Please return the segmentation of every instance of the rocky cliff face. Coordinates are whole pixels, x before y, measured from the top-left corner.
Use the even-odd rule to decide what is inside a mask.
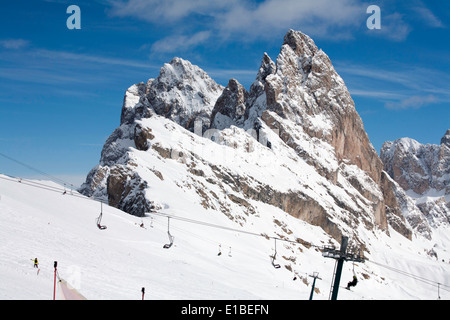
[[[426,219],[422,219],[411,223],[415,228],[429,229],[428,224],[433,227],[450,223],[450,130],[448,130],[442,139],[440,145],[422,144],[410,138],[404,138],[391,142],[384,143],[380,153],[386,171],[395,182],[400,186],[416,205]],[[418,211],[415,209],[410,209],[409,212]]]
[[[234,80],[229,83],[221,98],[226,97],[228,109],[233,112],[223,112],[222,100],[220,98],[213,111],[211,124],[220,130],[227,126],[235,125],[248,129],[260,129],[260,122],[279,132],[280,138],[300,156],[316,168],[321,175],[336,184],[339,169],[350,164],[355,165],[365,173],[379,187],[366,189],[362,184],[354,183],[354,185],[368,200],[373,202],[376,225],[383,229],[387,229],[387,215],[395,215],[402,219],[391,187],[382,182],[383,165],[365,132],[363,124],[355,109],[354,103],[342,79],[336,72],[328,56],[316,46],[313,40],[304,34],[290,30],[285,36],[276,64],[265,53],[255,82],[248,92]],[[315,148],[320,149],[332,148],[331,158],[323,158],[317,155]],[[237,117],[235,110],[241,110]]]
[[[186,206],[195,205],[196,210],[225,215],[240,225],[245,225],[256,219],[276,220],[282,228],[280,234],[289,235],[289,226],[285,226],[276,212],[284,212],[323,229],[333,238],[339,240],[342,234],[351,235],[358,241],[358,229],[380,229],[388,233],[389,226],[411,239],[411,229],[402,214],[401,206],[395,193],[395,182],[384,173],[382,162],[371,144],[344,82],[334,69],[328,56],[316,46],[313,40],[301,32],[290,30],[285,36],[280,52],[275,62],[265,53],[255,80],[248,91],[235,79],[231,79],[225,88],[217,84],[201,69],[177,57],[162,68],[159,77],[130,87],[125,94],[120,125],[105,143],[99,165],[92,170],[80,190],[85,194],[105,198],[112,204],[132,214],[141,216],[153,210],[172,211],[180,200]]]

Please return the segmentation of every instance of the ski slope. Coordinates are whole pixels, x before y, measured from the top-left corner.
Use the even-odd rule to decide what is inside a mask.
[[[184,203],[185,211],[180,211],[181,204],[162,210],[161,213],[210,224],[193,223],[174,218],[170,219],[170,232],[174,237],[173,247],[164,250],[163,245],[169,242],[167,231],[167,217],[149,214],[142,219],[103,204],[103,224],[107,226],[107,230],[99,230],[95,224],[100,212],[100,203],[72,191],[63,194],[63,187],[48,181],[26,181],[0,175],[0,300],[49,300],[53,298],[54,261],[58,261],[58,275],[87,300],[136,300],[142,298],[141,288],[145,286],[145,299],[160,300],[266,300],[308,300],[311,290],[313,272],[319,272],[314,299],[328,300],[335,260],[324,258],[317,247],[278,241],[276,260],[282,267],[276,270],[271,264],[274,251],[274,240],[248,233],[275,235],[271,214],[285,214],[278,209],[267,206],[268,219],[256,218],[243,229],[224,215],[207,215],[193,211]],[[392,231],[390,238],[381,232],[369,232],[365,234],[373,245],[367,255],[370,261],[353,266],[360,283],[350,291],[340,288],[338,299],[438,299],[437,285],[384,268],[388,266],[450,286],[450,264],[432,259],[423,252],[431,243],[418,239],[410,241]],[[318,246],[330,244],[329,238],[321,229],[285,215],[294,236],[301,233],[303,239]],[[345,263],[341,283],[343,287],[353,277],[352,263]],[[447,253],[449,238],[444,232],[439,247],[440,252]],[[439,293],[441,299],[450,299],[450,287],[442,286]],[[39,258],[39,275],[30,260]],[[61,299],[65,297],[58,285],[56,298]],[[288,260],[293,267],[289,271],[285,266]],[[176,204],[178,198],[175,194],[172,202]]]

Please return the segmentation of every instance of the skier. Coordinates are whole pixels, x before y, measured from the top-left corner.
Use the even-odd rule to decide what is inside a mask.
[[[350,290],[350,287],[355,286],[357,285],[358,281],[356,276],[354,273],[353,278],[353,280],[349,282],[348,283],[346,289],[349,290]]]
[[[34,259],[29,259],[32,260],[34,263],[34,268],[38,268],[38,259],[36,258]]]

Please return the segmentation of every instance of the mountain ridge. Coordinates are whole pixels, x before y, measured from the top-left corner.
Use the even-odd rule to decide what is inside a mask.
[[[275,62],[264,52],[255,80],[248,91],[235,79],[231,79],[226,87],[216,84],[203,70],[178,57],[163,66],[158,77],[132,86],[126,92],[121,114],[121,123],[105,143],[99,165],[92,169],[79,191],[86,195],[99,197],[129,213],[140,216],[159,210],[171,210],[170,200],[154,189],[160,188],[169,194],[190,193],[192,201],[207,212],[223,214],[240,225],[245,225],[251,216],[261,216],[266,205],[276,207],[303,221],[323,228],[332,238],[339,240],[342,235],[354,235],[361,247],[368,247],[358,236],[358,228],[372,230],[379,229],[388,234],[391,227],[410,240],[414,234],[402,211],[401,199],[395,191],[395,181],[388,177],[381,160],[370,141],[345,83],[335,70],[328,56],[316,46],[312,39],[299,31],[289,30],[284,37],[280,52]]]

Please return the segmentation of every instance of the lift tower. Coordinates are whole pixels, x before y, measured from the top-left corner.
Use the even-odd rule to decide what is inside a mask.
[[[336,260],[332,283],[332,286],[330,291],[331,295],[331,300],[337,300],[337,298],[341,276],[344,261],[365,262],[363,257],[359,252],[358,254],[350,252],[347,252],[348,241],[348,237],[342,236],[340,249],[338,251],[335,247],[331,247],[325,246],[323,249],[322,255],[327,258],[331,258]]]

